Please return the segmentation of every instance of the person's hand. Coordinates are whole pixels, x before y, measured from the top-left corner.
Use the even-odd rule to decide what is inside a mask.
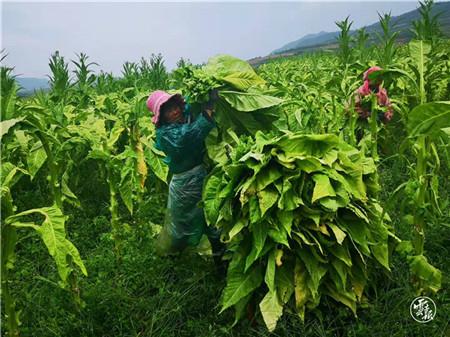
[[[219,97],[219,93],[217,89],[214,89],[209,92],[209,99],[207,103],[205,104],[204,109],[206,110],[210,110],[214,111],[215,103],[218,101]]]
[[[207,115],[211,118],[212,118],[214,111],[215,110],[209,109],[204,108],[206,109],[204,110]]]
[[[216,103],[218,101],[219,97],[219,91],[216,89],[214,89],[209,92],[209,101],[213,103]]]

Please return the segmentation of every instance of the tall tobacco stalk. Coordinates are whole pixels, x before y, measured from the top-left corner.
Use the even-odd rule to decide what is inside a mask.
[[[14,214],[14,208],[10,191],[10,186],[7,186],[2,180],[1,193],[2,225],[1,226],[1,253],[2,257],[1,266],[1,271],[2,277],[1,284],[2,298],[5,308],[6,328],[10,336],[19,336],[19,314],[16,310],[16,302],[10,291],[10,276],[9,274],[14,265],[15,253],[14,253],[17,240],[17,228],[6,224],[4,220]],[[6,175],[4,163],[2,165],[2,176]]]
[[[344,66],[351,62],[352,55],[352,50],[351,46],[353,39],[350,34],[350,30],[353,23],[351,20],[349,23],[349,16],[345,20],[334,23],[340,28],[340,33],[337,39],[339,44],[339,54],[341,62]]]
[[[439,21],[439,17],[444,13],[442,12],[438,13],[434,16],[432,13],[434,2],[433,0],[426,0],[422,2],[419,2],[420,6],[419,11],[420,15],[420,19],[412,21],[413,28],[411,29],[414,34],[416,39],[421,40],[430,41],[433,48],[439,40],[443,35],[440,26]]]
[[[425,233],[429,229],[432,219],[441,214],[439,202],[439,174],[441,163],[438,147],[440,140],[448,137],[444,131],[450,127],[450,102],[433,102],[422,104],[416,107],[409,113],[407,126],[409,137],[416,160],[410,171],[411,178],[405,185],[406,191],[412,210],[412,221],[413,231],[412,246],[405,251],[409,254],[408,258],[414,283],[419,293],[429,290],[436,292],[441,288],[441,272],[430,264],[424,255]],[[448,151],[448,144],[442,146],[443,153]]]
[[[396,39],[397,39],[399,32],[394,31],[393,28],[396,26],[391,23],[392,18],[390,13],[382,15],[378,14],[379,18],[379,22],[382,29],[382,34],[377,33],[378,41],[379,45],[378,52],[378,56],[379,64],[384,68],[388,68],[392,64],[397,53]]]
[[[371,155],[375,162],[378,162],[379,158],[378,153],[378,125],[377,121],[378,117],[378,106],[377,97],[374,95],[372,95],[371,100],[371,113],[369,122],[370,126],[371,146]]]

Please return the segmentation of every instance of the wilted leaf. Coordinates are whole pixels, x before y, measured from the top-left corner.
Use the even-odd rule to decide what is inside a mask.
[[[278,320],[282,316],[283,307],[280,303],[276,292],[269,291],[260,303],[260,309],[265,323],[269,331],[274,331]]]

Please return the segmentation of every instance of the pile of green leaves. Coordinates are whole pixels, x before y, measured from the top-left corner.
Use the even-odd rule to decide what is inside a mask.
[[[209,224],[217,226],[222,229],[222,239],[227,242],[231,254],[227,277],[227,284],[222,297],[222,311],[233,306],[236,311],[236,322],[241,318],[249,301],[257,301],[263,318],[269,330],[273,330],[284,309],[292,305],[303,320],[306,309],[316,308],[323,296],[328,296],[350,308],[356,315],[356,304],[362,300],[369,268],[378,264],[389,270],[388,249],[388,236],[395,238],[386,222],[390,219],[383,211],[377,199],[379,187],[375,162],[360,151],[331,134],[307,135],[291,133],[273,137],[258,131],[254,137],[241,137],[237,146],[233,148],[226,163],[216,166],[206,181],[203,195],[205,215]]]
[[[217,144],[222,141],[227,129],[231,128],[238,134],[255,134],[256,131],[273,129],[273,123],[280,118],[279,107],[283,99],[272,96],[272,92],[268,87],[265,80],[261,78],[247,62],[228,55],[219,55],[209,59],[208,63],[202,67],[198,67],[191,65],[186,65],[174,71],[174,84],[188,100],[191,104],[194,112],[201,110],[202,106],[209,98],[209,92],[214,89],[218,90],[219,96],[215,111],[215,117],[218,127],[218,134],[213,142]]]

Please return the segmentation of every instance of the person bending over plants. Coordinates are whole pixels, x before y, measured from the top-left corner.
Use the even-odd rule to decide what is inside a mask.
[[[381,79],[380,77],[374,80],[369,79],[369,75],[376,71],[382,70],[383,69],[377,66],[373,66],[363,73],[363,85],[356,90],[355,97],[355,109],[361,119],[368,119],[372,111],[371,100],[370,95],[376,95],[377,102],[378,106],[384,111],[378,114],[377,118],[384,123],[388,122],[392,119],[393,113],[393,109],[386,90],[381,84]]]
[[[186,105],[184,98],[179,94],[169,94],[160,90],[152,92],[147,101],[147,107],[153,114],[152,121],[156,127],[156,147],[166,154],[164,161],[169,167],[172,177],[169,184],[169,190],[166,219],[162,230],[158,238],[157,251],[161,255],[172,254],[183,251],[186,247],[198,245],[203,234],[206,234],[211,244],[215,264],[221,265],[221,256],[224,251],[224,244],[220,242],[220,233],[217,229],[207,226],[202,208],[197,205],[201,201],[204,178],[208,174],[202,162],[206,150],[204,141],[209,132],[216,126],[213,118],[214,110],[214,105],[218,98],[217,90],[210,92],[209,100],[204,106],[200,115],[193,121],[189,109],[185,109]]]

